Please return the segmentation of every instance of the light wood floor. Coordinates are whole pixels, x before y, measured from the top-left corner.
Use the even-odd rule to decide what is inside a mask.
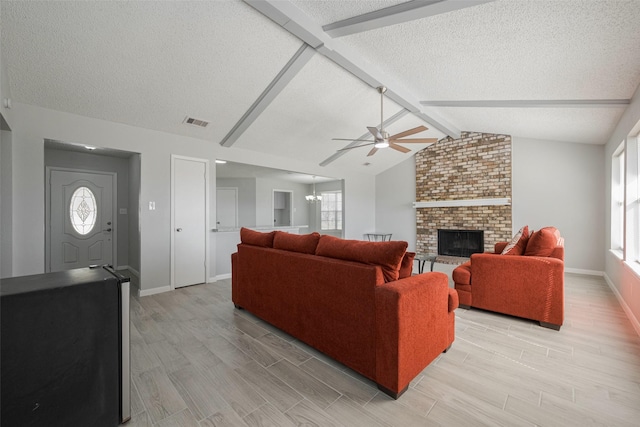
[[[515,426],[640,426],[640,341],[603,278],[566,274],[566,321],[560,332],[542,328],[532,322],[482,311],[458,309],[456,313],[456,338],[450,351],[440,356],[415,379],[406,393],[397,402],[378,391],[374,384],[296,340],[243,311],[235,310],[230,300],[230,280],[190,287],[158,295],[132,299],[132,420],[128,426],[400,426],[471,426],[492,425]]]

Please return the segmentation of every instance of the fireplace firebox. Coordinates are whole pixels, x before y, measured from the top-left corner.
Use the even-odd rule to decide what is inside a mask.
[[[484,252],[484,230],[456,230],[438,229],[438,255],[462,257],[469,257],[474,253],[479,253]]]

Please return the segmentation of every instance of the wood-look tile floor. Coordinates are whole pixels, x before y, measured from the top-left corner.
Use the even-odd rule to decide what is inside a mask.
[[[378,391],[375,384],[244,311],[236,310],[230,300],[230,280],[184,288],[171,292],[140,298],[134,296],[131,301],[132,419],[127,426],[341,426],[592,426],[640,426],[640,341],[613,294],[602,278],[566,274],[566,321],[560,332],[542,328],[533,322],[483,311],[458,309],[456,313],[456,338],[451,350],[434,361],[412,383],[408,391],[396,401]]]

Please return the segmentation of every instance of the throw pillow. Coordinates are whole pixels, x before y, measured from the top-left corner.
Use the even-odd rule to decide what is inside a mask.
[[[529,232],[528,227],[529,226],[525,225],[514,235],[512,239],[509,243],[500,254],[507,255],[523,255],[526,249],[529,238]]]
[[[273,248],[309,254],[315,254],[317,245],[320,238],[320,234],[316,232],[302,235],[294,234],[281,231],[276,231],[273,240]]]
[[[531,234],[528,241],[524,255],[527,256],[538,256],[547,257],[551,255],[555,247],[559,245],[562,239],[558,230],[554,227],[545,227]]]
[[[405,253],[402,259],[399,271],[399,279],[411,276],[413,267],[414,260],[416,253],[414,252],[405,252]]]
[[[408,245],[406,241],[402,241],[373,242],[354,240],[348,240],[326,235],[322,235],[316,249],[316,255],[323,256],[381,266],[385,281],[387,282],[398,280],[400,265]]]
[[[273,242],[275,233],[274,231],[266,233],[260,232],[246,228],[242,227],[240,231],[240,237],[242,243],[255,246],[268,247],[270,248],[273,247]]]

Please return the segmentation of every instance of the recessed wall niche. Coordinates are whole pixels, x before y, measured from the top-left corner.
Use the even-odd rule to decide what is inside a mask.
[[[476,201],[487,199],[509,199],[507,204],[485,205],[421,207],[416,209],[416,250],[420,253],[437,253],[437,239],[438,229],[484,230],[484,251],[493,251],[494,244],[499,241],[510,241],[512,233],[512,152],[511,136],[484,133],[462,132],[460,139],[445,138],[417,153],[415,158],[416,166],[416,202]]]

